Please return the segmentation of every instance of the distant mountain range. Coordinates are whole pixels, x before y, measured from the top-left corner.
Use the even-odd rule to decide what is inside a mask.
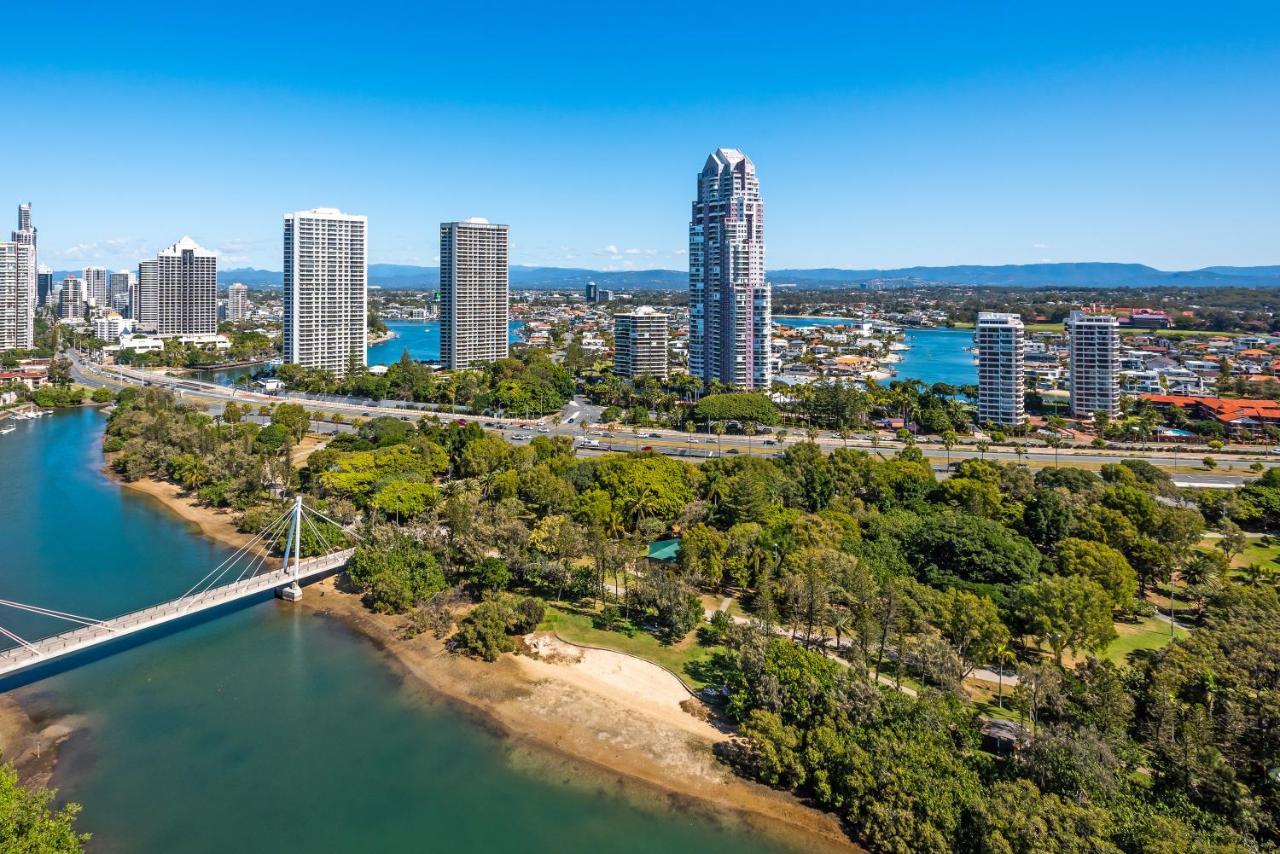
[[[901,284],[926,284],[1015,287],[1072,287],[1215,286],[1280,287],[1280,265],[1247,267],[1217,266],[1188,271],[1162,271],[1146,265],[1099,262],[983,266],[971,265],[885,269],[844,269],[830,268],[769,270],[769,278],[775,285],[790,284],[812,288],[851,287],[877,281]],[[687,271],[675,270],[598,271],[581,268],[512,266],[509,280],[514,288],[553,289],[580,288],[590,279],[604,288],[627,290],[684,288],[688,281]],[[439,286],[439,268],[396,264],[370,264],[369,284],[389,289],[432,290]],[[253,288],[281,287],[281,272],[252,268],[239,268],[219,271],[219,284],[242,282]],[[79,271],[61,271],[54,273],[59,282],[65,275],[79,275]]]

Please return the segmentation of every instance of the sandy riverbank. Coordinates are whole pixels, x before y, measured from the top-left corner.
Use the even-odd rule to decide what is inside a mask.
[[[675,677],[651,663],[608,651],[576,648],[544,633],[529,637],[536,655],[504,656],[492,665],[450,653],[428,633],[405,641],[398,633],[404,618],[369,613],[356,595],[340,591],[334,578],[307,587],[302,606],[337,620],[373,641],[401,671],[431,694],[453,701],[480,715],[517,745],[527,745],[552,757],[563,757],[580,767],[573,777],[585,782],[582,771],[591,771],[594,785],[614,787],[635,798],[702,814],[709,820],[744,826],[806,851],[856,851],[834,816],[808,807],[793,797],[739,777],[713,756],[713,745],[728,738],[725,732],[681,707],[690,696]]]
[[[48,718],[29,711],[11,696],[0,694],[0,756],[5,762],[14,764],[22,784],[34,787],[48,787],[57,762],[60,745],[80,727],[80,721],[73,716]]]

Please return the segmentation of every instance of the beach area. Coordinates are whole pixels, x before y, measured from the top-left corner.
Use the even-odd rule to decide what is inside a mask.
[[[858,851],[835,816],[809,807],[793,796],[741,778],[715,757],[715,745],[732,737],[728,727],[717,721],[674,675],[654,664],[616,652],[574,646],[545,631],[526,636],[523,652],[487,663],[453,653],[429,633],[403,637],[404,617],[375,614],[365,607],[359,595],[344,588],[344,576],[335,576],[307,586],[300,607],[317,619],[331,620],[373,644],[409,689],[427,703],[447,702],[508,742],[511,761],[538,778],[612,792],[638,804],[696,814],[710,822],[740,826],[800,851]],[[7,697],[0,697],[0,749],[17,764],[27,782],[47,782],[53,774],[58,745],[77,729],[74,719],[44,720]],[[199,505],[176,484],[140,480],[120,486],[150,498],[205,536],[238,549],[253,538],[238,531],[232,513]]]

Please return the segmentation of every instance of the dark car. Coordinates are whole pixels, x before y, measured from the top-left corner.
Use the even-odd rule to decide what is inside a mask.
[[[652,446],[648,445],[641,447],[641,450],[646,452],[650,452],[654,450]]]
[[[658,439],[662,438],[661,434],[655,433],[650,433],[649,435],[648,433],[648,438],[654,439]]]

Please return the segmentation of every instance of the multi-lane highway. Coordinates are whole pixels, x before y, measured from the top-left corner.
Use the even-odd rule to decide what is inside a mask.
[[[269,395],[162,373],[115,366],[100,366],[73,354],[73,378],[87,386],[153,385],[170,389],[190,401],[202,403],[217,412],[230,401],[256,406],[287,402],[300,404],[327,424],[326,430],[351,429],[343,424],[332,424],[323,417],[339,413],[346,424],[355,419],[390,416],[412,421],[427,414],[462,421],[477,421],[516,442],[528,441],[538,434],[570,436],[582,455],[619,451],[648,450],[693,460],[742,454],[780,455],[784,443],[769,433],[759,436],[692,434],[658,428],[609,430],[595,421],[600,409],[578,398],[554,415],[540,420],[501,418],[458,413],[424,404],[387,400],[379,401],[295,394]],[[966,459],[981,458],[1024,463],[1034,468],[1058,464],[1092,468],[1125,458],[1143,458],[1172,472],[1179,485],[1227,489],[1257,475],[1249,467],[1260,462],[1265,468],[1280,464],[1280,458],[1263,450],[1239,454],[1214,454],[1219,466],[1210,473],[1200,463],[1204,453],[1177,448],[1107,450],[1072,448],[1027,447],[1021,455],[1007,446],[980,451],[974,444],[957,445],[949,451],[939,443],[922,440],[917,444],[927,459],[939,470]],[[892,455],[903,444],[884,435],[862,434],[844,439],[823,431],[816,440],[826,451],[845,446]],[[804,434],[791,429],[785,444],[793,443]]]

